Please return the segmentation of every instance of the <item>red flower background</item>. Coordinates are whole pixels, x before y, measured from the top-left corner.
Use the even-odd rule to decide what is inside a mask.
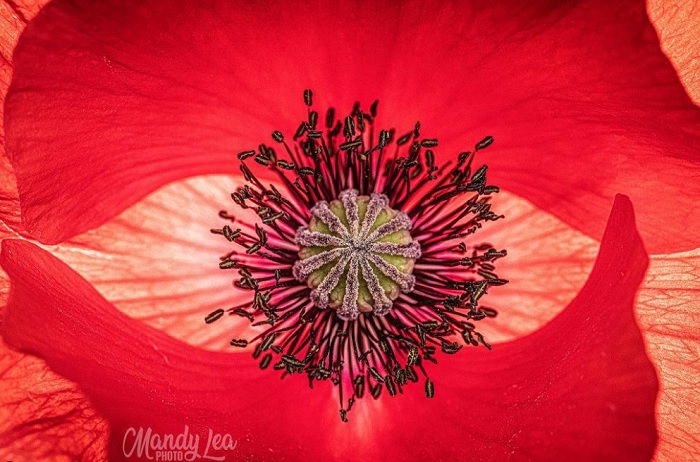
[[[698,167],[700,79],[697,38],[700,20],[695,2],[619,2],[614,6],[592,2],[493,6],[465,22],[464,5],[419,4],[324,5],[177,5],[173,1],[126,7],[116,2],[55,1],[34,19],[15,50],[19,34],[43,6],[34,2],[2,2],[2,92],[5,96],[4,156],[0,159],[1,258],[0,305],[4,305],[0,357],[0,455],[11,460],[97,459],[119,454],[122,431],[130,425],[150,425],[165,430],[210,427],[240,439],[234,457],[277,460],[380,457],[413,460],[607,458],[618,460],[696,460],[700,456],[698,286]],[[486,230],[488,239],[509,248],[501,272],[513,282],[491,297],[501,315],[485,329],[495,351],[470,351],[436,368],[437,400],[428,403],[418,389],[396,399],[362,402],[349,424],[341,424],[329,393],[259,371],[248,355],[216,352],[247,327],[229,322],[203,327],[203,314],[231,303],[230,277],[211,265],[224,250],[207,232],[237,181],[233,152],[267,139],[273,129],[293,130],[302,91],[313,87],[320,103],[348,109],[354,100],[380,99],[385,125],[410,128],[416,119],[440,137],[442,155],[457,153],[463,144],[489,132],[498,140],[486,155],[493,181],[506,190],[498,209],[508,217]]]

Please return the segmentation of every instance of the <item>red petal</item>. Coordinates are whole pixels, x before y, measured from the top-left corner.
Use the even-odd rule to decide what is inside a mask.
[[[112,456],[119,457],[124,434],[129,426],[152,426],[157,432],[181,431],[186,423],[193,432],[230,432],[238,441],[235,457],[311,459],[384,457],[393,460],[411,458],[500,460],[511,456],[539,459],[569,458],[580,459],[648,460],[657,440],[654,425],[655,376],[632,316],[632,301],[646,266],[646,255],[635,232],[631,203],[621,196],[616,203],[599,256],[589,281],[568,309],[541,330],[525,338],[501,345],[493,351],[471,350],[433,369],[438,392],[434,402],[421,397],[415,385],[405,397],[356,405],[349,425],[342,424],[326,390],[307,391],[303,380],[280,380],[271,372],[259,372],[253,362],[240,355],[205,352],[180,343],[117,312],[85,280],[43,250],[23,241],[5,241],[1,261],[14,283],[3,335],[10,344],[43,357],[55,371],[76,380],[112,423]]]
[[[5,96],[12,76],[12,52],[18,39],[28,20],[34,16],[47,0],[32,0],[24,1],[20,0],[16,2],[0,2],[0,103],[4,103]],[[4,151],[4,127],[0,127],[0,220],[16,229],[21,221],[17,188],[14,171]],[[4,114],[4,104],[0,104],[0,119]]]
[[[659,49],[655,33],[648,21],[643,2],[587,2],[572,4],[539,2],[515,10],[511,5],[505,6],[493,23],[477,24],[469,30],[478,36],[476,43],[463,33],[450,34],[446,24],[428,38],[416,33],[414,40],[400,41],[395,54],[407,55],[427,69],[439,69],[425,92],[428,79],[412,79],[413,72],[390,76],[395,97],[384,98],[390,102],[410,94],[410,103],[395,111],[409,118],[420,118],[426,128],[447,142],[441,144],[442,153],[450,153],[474,138],[492,134],[497,142],[479,158],[490,166],[490,180],[522,197],[596,239],[601,235],[608,204],[618,191],[629,196],[636,205],[640,232],[649,251],[656,253],[694,248],[700,241],[700,219],[697,147],[700,143],[700,111],[687,97],[675,73]],[[524,30],[509,18],[532,14],[530,27]],[[426,110],[438,100],[440,111]],[[462,61],[453,58],[470,53]],[[474,50],[483,50],[473,58]]]
[[[657,368],[660,380],[660,390],[657,406],[657,419],[659,427],[658,460],[700,460],[700,396],[697,391],[700,380],[700,297],[700,250],[692,253],[652,257],[651,264],[643,287],[638,294],[637,315],[643,332],[649,354]]]
[[[698,242],[697,163],[694,147],[700,144],[700,117],[659,48],[642,2],[628,1],[615,3],[590,1],[572,5],[489,3],[489,9],[389,2],[369,8],[334,3],[329,9],[305,4],[278,6],[224,2],[213,11],[199,1],[184,5],[163,1],[125,8],[121,2],[53,2],[29,27],[16,54],[16,73],[9,101],[8,144],[17,172],[26,228],[43,242],[55,242],[100,224],[162,184],[184,176],[233,170],[232,153],[268,140],[272,129],[295,130],[295,120],[303,114],[299,95],[303,87],[314,87],[321,103],[331,101],[345,111],[355,97],[369,104],[376,97],[381,98],[384,121],[405,130],[420,118],[426,130],[442,139],[441,153],[452,154],[490,133],[498,140],[487,156],[496,182],[593,236],[600,236],[610,200],[617,191],[628,193],[638,205],[642,232],[651,251],[690,248]]]
[[[86,398],[73,383],[49,370],[41,360],[10,350],[4,343],[0,343],[0,427],[0,460],[62,460],[67,459],[100,460],[106,457],[106,423],[95,414]],[[32,17],[45,1],[20,1],[0,2],[0,102],[4,102],[4,98],[11,76],[11,56],[15,43],[27,20]],[[13,234],[6,225],[17,227],[20,221],[19,204],[14,173],[8,159],[4,155],[4,142],[0,146],[0,222],[0,239]],[[9,283],[4,272],[0,269],[0,305],[4,310]],[[4,105],[0,105],[1,117]],[[4,141],[4,135],[0,134],[0,139]]]
[[[10,164],[9,160],[0,153],[0,226],[5,228],[4,232],[10,232],[10,227],[13,229],[18,229],[21,223],[20,206],[15,177],[13,168]]]
[[[105,459],[108,427],[105,421],[98,416],[85,396],[74,383],[51,371],[42,360],[10,350],[4,343],[0,342],[0,378],[2,390],[0,394],[0,459],[9,461],[60,460],[84,460],[89,461]]]

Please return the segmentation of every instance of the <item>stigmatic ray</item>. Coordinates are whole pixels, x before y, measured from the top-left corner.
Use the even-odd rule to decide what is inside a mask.
[[[439,166],[434,159],[439,139],[422,137],[420,123],[400,136],[394,129],[376,130],[377,100],[365,111],[358,102],[343,120],[337,120],[335,108],[326,110],[323,125],[313,105],[313,93],[308,89],[303,94],[308,113],[289,142],[279,130],[271,134],[277,149],[265,144],[237,154],[246,184],[230,195],[237,208],[254,210],[259,218],[252,224],[224,210],[218,215],[228,223],[211,231],[224,237],[234,248],[218,262],[221,270],[237,272],[236,287],[251,294],[245,303],[210,313],[204,320],[208,323],[217,322],[225,314],[245,318],[256,328],[249,338],[232,338],[232,347],[251,348],[262,369],[271,369],[283,375],[306,375],[309,385],[328,381],[337,387],[341,419],[345,422],[354,403],[364,397],[396,396],[410,383],[422,381],[427,398],[436,396],[435,384],[428,378],[428,362],[437,363],[438,350],[445,355],[456,354],[465,346],[492,348],[476,328],[476,322],[497,315],[495,310],[479,304],[490,288],[508,283],[495,273],[495,262],[507,253],[472,237],[486,222],[504,218],[491,210],[491,198],[499,187],[487,184],[487,166],[474,167],[475,153],[492,145],[493,137],[482,138],[471,151],[459,153],[454,161]]]

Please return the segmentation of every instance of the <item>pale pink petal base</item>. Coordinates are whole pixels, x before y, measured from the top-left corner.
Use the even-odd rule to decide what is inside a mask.
[[[125,313],[190,344],[215,350],[228,348],[228,340],[245,332],[248,324],[236,316],[208,326],[203,324],[204,315],[216,309],[233,306],[248,295],[232,288],[232,281],[238,276],[235,270],[221,271],[217,265],[219,257],[235,248],[220,236],[212,235],[209,230],[228,222],[218,217],[219,210],[227,210],[242,218],[233,227],[253,219],[233,207],[229,195],[241,181],[223,176],[207,176],[181,181],[160,189],[98,229],[86,232],[64,243],[46,248],[83,276],[106,298]],[[497,319],[482,322],[483,330],[492,342],[506,341],[536,330],[559,313],[576,295],[583,285],[595,260],[598,243],[524,200],[503,191],[495,198],[494,209],[506,215],[506,219],[487,225],[478,235],[478,242],[489,242],[508,251],[508,257],[498,261],[499,273],[511,281],[508,285],[492,289],[485,303],[502,313]]]
[[[84,276],[98,291],[123,312],[177,338],[199,346],[214,349],[228,348],[230,339],[247,329],[248,321],[238,317],[229,317],[224,321],[211,325],[204,325],[204,317],[215,309],[232,307],[251,295],[234,288],[232,283],[238,276],[236,269],[224,271],[218,268],[220,257],[236,248],[221,236],[212,234],[210,228],[220,228],[227,223],[235,229],[253,221],[254,212],[237,214],[237,220],[233,223],[218,216],[220,210],[233,210],[230,193],[241,184],[241,180],[222,176],[210,176],[190,179],[171,184],[152,194],[100,228],[84,233],[61,244],[49,248],[51,252]]]
[[[529,202],[507,192],[502,192],[495,196],[493,210],[506,217],[502,220],[490,223],[477,233],[474,239],[490,243],[496,247],[508,249],[508,256],[497,261],[498,274],[510,281],[507,285],[490,289],[483,301],[484,305],[496,308],[500,314],[496,319],[480,323],[479,329],[485,333],[490,341],[499,342],[513,339],[536,330],[553,318],[572,301],[582,288],[592,269],[600,243],[536,207]]]

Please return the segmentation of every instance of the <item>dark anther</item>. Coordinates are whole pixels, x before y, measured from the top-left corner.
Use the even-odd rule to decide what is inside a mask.
[[[413,132],[410,132],[402,136],[398,139],[397,144],[398,146],[402,146],[403,145],[409,141],[413,134]]]
[[[370,109],[370,113],[373,118],[376,117],[377,113],[377,109],[379,102],[379,100],[376,100],[371,104]]]
[[[269,365],[272,359],[272,354],[269,354],[269,353],[264,356],[259,365],[260,369],[266,369]]]
[[[309,125],[311,129],[315,129],[318,121],[318,112],[314,111],[309,112]]]
[[[354,120],[351,116],[347,116],[345,120],[344,125],[344,134],[345,138],[349,139],[355,136],[355,125]]]
[[[265,337],[265,338],[261,344],[261,350],[264,351],[271,347],[277,335],[276,333],[272,333]]]
[[[216,321],[222,317],[224,313],[224,309],[218,309],[208,314],[204,321],[208,324],[212,323]]]
[[[435,397],[435,390],[433,382],[426,378],[425,387],[425,391],[426,397],[431,398]]]
[[[238,159],[240,160],[244,160],[256,154],[256,152],[251,150],[247,150],[249,151],[244,151],[237,154]]]
[[[359,147],[362,143],[362,139],[358,137],[354,140],[343,143],[339,145],[339,149],[344,150],[348,150]]]
[[[222,269],[228,269],[235,268],[238,266],[238,262],[236,260],[232,260],[226,259],[228,260],[224,260],[219,263],[219,268]]]
[[[486,148],[492,144],[494,140],[492,136],[488,136],[486,137],[476,144],[475,149],[476,151],[481,150]]]
[[[305,89],[304,92],[304,101],[307,107],[308,106],[312,106],[313,101],[312,98],[312,90],[308,89]]]
[[[326,123],[326,128],[331,129],[333,126],[335,118],[335,109],[331,107],[327,110],[326,114],[325,125]]]
[[[376,368],[372,367],[370,367],[369,370],[370,373],[374,379],[378,382],[383,383],[384,379],[383,378],[379,373]]]

